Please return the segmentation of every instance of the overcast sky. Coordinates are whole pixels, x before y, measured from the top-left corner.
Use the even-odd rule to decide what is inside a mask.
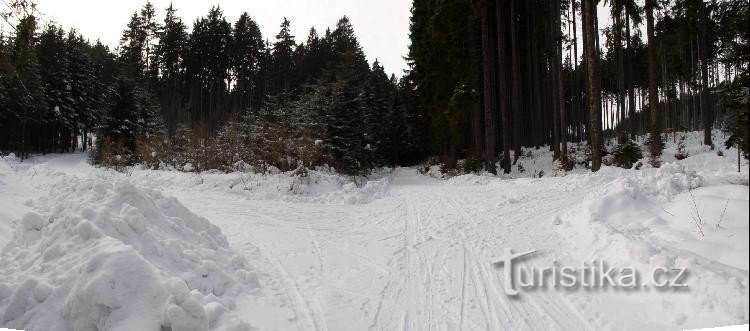
[[[228,20],[233,24],[241,13],[247,11],[260,26],[264,37],[273,41],[283,17],[289,18],[292,24],[292,30],[298,43],[306,40],[310,27],[315,26],[321,36],[327,27],[333,27],[341,16],[348,15],[354,26],[355,32],[371,64],[376,58],[384,65],[387,72],[396,74],[399,78],[407,67],[403,58],[406,54],[409,43],[409,21],[412,0],[215,0],[211,1],[199,0],[151,0],[157,9],[159,22],[163,21],[165,9],[171,1],[186,24],[190,29],[195,19],[206,14],[213,5],[219,4]],[[99,39],[113,49],[117,46],[122,33],[132,14],[140,9],[147,1],[138,0],[36,0],[45,22],[51,19],[67,28],[75,27],[81,34],[93,41]],[[608,10],[600,3],[598,13],[601,29],[609,25]]]
[[[247,11],[260,26],[265,38],[273,40],[284,17],[289,18],[298,43],[306,40],[310,28],[314,26],[322,36],[325,28],[335,26],[338,19],[345,15],[351,20],[358,38],[370,62],[378,59],[388,72],[401,76],[403,70],[407,67],[403,58],[406,54],[409,43],[408,33],[411,1],[407,0],[219,0],[212,1],[192,0],[151,0],[158,10],[159,21],[163,21],[165,9],[171,1],[178,10],[178,14],[190,28],[196,18],[206,15],[212,5],[220,5],[229,22],[234,23],[241,13]],[[74,27],[87,38],[94,40],[98,39],[113,48],[117,45],[120,37],[132,13],[140,9],[146,1],[120,0],[37,0],[39,10],[46,18],[50,18],[67,28]]]

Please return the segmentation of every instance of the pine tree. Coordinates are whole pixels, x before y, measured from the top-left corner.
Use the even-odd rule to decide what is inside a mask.
[[[397,129],[403,125],[396,116],[395,103],[395,82],[391,80],[385,72],[385,70],[376,59],[373,65],[367,81],[364,87],[364,106],[362,113],[367,135],[366,138],[366,146],[370,146],[369,150],[372,155],[370,162],[376,166],[391,165],[395,163],[398,147],[395,142],[398,136]]]
[[[161,32],[161,28],[156,21],[156,11],[151,1],[147,1],[140,13],[141,28],[144,36],[142,53],[142,57],[144,64],[146,82],[146,86],[151,89],[155,87],[158,79],[159,71],[158,72],[159,66],[158,52],[155,51],[157,46],[157,40]]]
[[[111,143],[118,147],[117,153],[123,160],[124,164],[130,164],[135,162],[136,141],[139,136],[146,135],[160,135],[165,133],[165,128],[158,106],[149,98],[148,94],[137,82],[126,76],[121,76],[116,78],[112,87],[108,94],[106,104],[107,110],[98,134],[97,145],[97,162],[105,161],[102,153],[107,152],[107,146],[102,144]]]
[[[236,84],[235,90],[238,100],[237,106],[241,111],[254,106],[255,99],[258,80],[260,79],[260,67],[265,45],[258,25],[247,13],[243,13],[234,25],[232,47],[231,51],[232,57],[232,69],[234,73]]]
[[[160,98],[166,122],[170,132],[175,132],[178,122],[183,123],[187,122],[187,115],[183,110],[183,106],[185,70],[185,58],[187,50],[188,36],[185,25],[182,21],[176,14],[176,10],[171,4],[166,10],[166,14],[163,27],[159,34],[159,41],[155,49],[155,58],[158,59],[158,65],[161,76],[161,89]]]
[[[213,132],[224,118],[228,103],[228,85],[231,59],[230,55],[231,35],[231,26],[226,20],[221,9],[214,6],[209,12],[207,17],[198,19],[194,24],[192,33],[189,39],[186,66],[187,78],[190,88],[189,107],[191,111],[191,122],[196,123],[202,123],[206,125],[209,133]]]
[[[49,25],[40,35],[37,50],[40,66],[40,74],[43,84],[47,103],[45,108],[51,115],[48,121],[50,138],[60,134],[61,129],[73,127],[75,121],[76,111],[71,85],[71,72],[69,48],[63,30],[53,25]]]
[[[370,108],[378,98],[375,88],[369,89],[365,87],[371,77],[370,70],[350,22],[345,16],[338,23],[336,29],[326,36],[326,43],[332,44],[333,56],[331,62],[315,85],[308,86],[296,106],[297,118],[310,119],[304,123],[296,123],[306,131],[318,135],[324,134],[322,145],[325,151],[332,159],[334,167],[340,172],[353,175],[365,174],[376,162],[374,152],[378,139],[374,133],[373,127],[380,124],[375,122],[380,115]],[[380,77],[386,76],[382,70]]]
[[[28,16],[21,20],[17,27],[11,55],[13,66],[15,68],[16,88],[15,102],[11,102],[10,110],[20,122],[20,143],[19,150],[21,159],[27,158],[33,141],[33,135],[29,133],[40,123],[44,121],[46,100],[45,99],[36,51],[34,46],[36,38],[36,17]]]
[[[273,66],[271,92],[272,95],[276,95],[284,91],[289,91],[292,87],[292,79],[294,72],[294,61],[293,57],[296,44],[294,37],[291,33],[290,26],[290,21],[285,17],[281,25],[281,30],[276,36],[276,41],[274,42],[272,50]]]
[[[301,60],[297,62],[297,81],[301,84],[314,83],[320,76],[328,61],[326,51],[327,44],[325,40],[319,37],[317,31],[314,27],[310,29],[305,45],[305,53]]]
[[[123,67],[123,72],[133,78],[140,78],[146,70],[146,64],[142,56],[144,52],[147,35],[143,25],[143,19],[135,12],[131,17],[126,30],[124,31],[120,41],[120,61]]]
[[[101,115],[98,108],[99,104],[99,95],[97,95],[98,86],[98,78],[96,74],[96,69],[88,50],[89,46],[82,36],[76,35],[75,31],[70,31],[66,41],[68,70],[70,79],[68,85],[75,119],[73,124],[70,128],[75,136],[85,136],[85,133],[93,131],[98,124]]]

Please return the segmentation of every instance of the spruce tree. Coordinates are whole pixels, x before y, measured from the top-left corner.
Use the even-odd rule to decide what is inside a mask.
[[[159,73],[159,65],[158,52],[155,51],[157,46],[157,40],[162,29],[156,21],[156,11],[151,1],[147,1],[143,8],[140,11],[141,28],[142,30],[144,40],[143,41],[142,57],[144,64],[146,82],[146,86],[151,89],[156,87]]]
[[[292,79],[294,71],[294,51],[296,47],[295,37],[291,34],[290,25],[290,21],[285,17],[281,25],[281,30],[276,36],[276,40],[273,45],[273,67],[271,77],[272,81],[271,90],[271,94],[276,95],[284,91],[289,91],[292,87]]]
[[[143,19],[135,12],[131,17],[126,29],[124,31],[120,40],[120,62],[122,66],[123,73],[133,78],[140,78],[146,70],[146,64],[142,56],[144,52],[147,35],[143,25]]]
[[[96,69],[90,55],[88,50],[89,46],[82,36],[76,35],[75,31],[70,31],[66,41],[68,71],[70,79],[68,85],[75,120],[71,128],[76,136],[84,133],[93,131],[96,127],[98,123],[100,115],[98,107],[99,103],[97,92],[98,88]]]
[[[33,133],[38,131],[38,124],[45,120],[45,113],[46,103],[37,55],[34,45],[36,41],[36,19],[33,15],[21,19],[17,27],[11,55],[13,67],[15,68],[15,88],[16,94],[9,108],[20,123],[20,143],[19,150],[21,159],[28,157],[34,137]]]
[[[149,98],[148,94],[139,84],[131,78],[126,76],[119,76],[115,80],[106,100],[106,113],[98,134],[97,145],[97,160],[101,162],[104,152],[108,152],[109,144],[117,148],[116,152],[123,160],[125,164],[135,163],[136,140],[141,136],[160,135],[165,133],[165,128],[158,105]]]
[[[71,73],[69,63],[70,57],[64,31],[54,25],[48,25],[40,35],[37,50],[40,66],[40,75],[43,82],[45,96],[47,101],[46,108],[52,116],[49,120],[51,127],[49,131],[56,131],[64,127],[68,127],[72,126],[75,120],[75,109],[74,100],[71,91]]]
[[[184,80],[185,58],[187,50],[188,36],[185,25],[182,21],[176,14],[176,10],[171,4],[166,10],[166,14],[163,27],[159,34],[159,41],[155,49],[155,53],[161,77],[160,92],[160,98],[166,123],[170,133],[176,130],[178,122],[186,122],[188,117],[183,108],[183,98],[185,94],[184,89],[185,89]]]
[[[231,25],[226,20],[220,7],[212,7],[207,17],[198,19],[194,24],[192,33],[189,39],[186,63],[186,70],[190,86],[190,98],[191,118],[193,122],[201,123],[207,127],[209,133],[218,128],[219,123],[223,120],[228,102],[228,83],[230,68]]]
[[[265,46],[260,29],[257,23],[245,11],[234,25],[231,51],[232,61],[232,69],[236,83],[235,92],[238,101],[236,106],[241,110],[252,108],[254,104],[257,86],[260,74],[260,67]]]

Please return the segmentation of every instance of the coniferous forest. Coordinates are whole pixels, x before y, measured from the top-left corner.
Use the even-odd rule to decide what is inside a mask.
[[[27,0],[4,1],[3,21],[9,27],[0,38],[0,150],[15,152],[23,158],[31,154],[91,150],[94,162],[114,167],[141,164],[154,168],[171,167],[186,171],[231,170],[247,165],[260,169],[274,167],[284,171],[327,165],[344,174],[362,175],[377,167],[418,164],[435,155],[446,170],[456,168],[460,159],[480,170],[510,172],[525,148],[550,148],[562,168],[585,167],[597,171],[609,150],[638,154],[642,145],[656,166],[664,140],[681,131],[705,131],[704,144],[713,146],[711,130],[722,129],[748,153],[748,0],[653,0],[527,0],[417,0],[413,1],[408,69],[402,77],[390,76],[377,61],[370,65],[356,37],[354,25],[345,16],[324,32],[310,29],[308,36],[292,36],[289,20],[283,19],[275,36],[264,36],[250,14],[244,12],[236,22],[229,22],[218,5],[193,22],[183,21],[177,8],[158,9],[148,2],[131,17],[115,50],[50,23],[41,25],[34,3]],[[569,144],[588,145],[584,162],[570,158]],[[602,5],[609,11],[605,20],[600,17]],[[633,141],[646,134],[646,142]]]
[[[481,160],[488,171],[494,172],[496,161],[504,173],[509,173],[525,147],[549,146],[560,166],[568,169],[578,165],[569,157],[568,142],[587,142],[590,150],[583,166],[590,166],[595,172],[601,166],[606,144],[617,144],[614,150],[631,151],[635,135],[648,135],[645,146],[653,164],[658,163],[664,139],[678,131],[705,130],[704,144],[712,146],[711,129],[721,128],[732,132],[747,154],[748,33],[748,1],[654,0],[637,1],[629,0],[528,0],[442,1],[414,0],[412,15],[410,56],[413,66],[409,74],[417,87],[417,93],[429,119],[433,152],[440,155],[444,164],[455,167],[458,158]],[[609,17],[598,17],[597,5],[608,9]],[[603,21],[610,21],[610,26],[598,26]]]
[[[750,189],[748,135],[750,0],[215,0],[211,1],[129,0],[0,0],[0,328],[42,331],[119,330],[174,331],[335,330],[736,330],[750,323]]]

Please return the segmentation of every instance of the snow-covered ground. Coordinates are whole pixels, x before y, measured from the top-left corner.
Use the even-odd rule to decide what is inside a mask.
[[[158,330],[162,327],[174,330],[411,330],[636,329],[653,330],[694,328],[748,323],[748,163],[743,159],[742,172],[736,173],[736,150],[726,150],[723,157],[698,144],[698,132],[685,139],[690,158],[674,161],[675,145],[669,142],[663,168],[635,170],[606,167],[594,175],[580,169],[563,176],[555,173],[548,151],[534,151],[522,162],[526,173],[500,178],[483,175],[467,175],[439,180],[408,167],[380,173],[356,184],[344,177],[316,170],[307,177],[292,177],[287,174],[195,174],[137,169],[122,173],[90,166],[83,154],[42,156],[22,163],[11,157],[0,159],[0,326],[41,330]],[[596,259],[621,267],[632,266],[645,275],[657,267],[687,270],[686,288],[663,290],[649,288],[528,288],[515,297],[506,295],[504,270],[492,263],[508,249],[518,252],[541,250],[518,264],[528,268],[562,265],[576,267]],[[547,174],[542,178],[530,178],[540,169]]]

